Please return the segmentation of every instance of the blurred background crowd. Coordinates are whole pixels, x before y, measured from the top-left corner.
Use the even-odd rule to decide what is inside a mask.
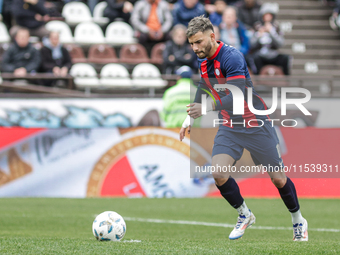
[[[36,73],[49,73],[59,77],[66,77],[70,72],[72,76],[92,76],[92,80],[81,79],[75,80],[77,86],[104,84],[97,76],[118,73],[124,78],[121,74],[137,76],[141,73],[152,73],[156,76],[161,74],[174,75],[181,66],[189,66],[194,74],[198,73],[197,58],[188,44],[185,32],[189,21],[194,17],[205,14],[213,24],[217,39],[240,50],[246,59],[250,73],[255,75],[269,73],[280,75],[291,75],[293,57],[289,52],[280,50],[285,44],[284,31],[291,32],[293,23],[287,21],[280,24],[277,19],[280,10],[278,2],[260,2],[256,0],[148,0],[129,1],[125,0],[52,1],[38,0],[0,0],[1,21],[0,26],[0,49],[1,71],[5,73],[13,73],[17,78]],[[339,30],[340,1],[323,1],[329,8],[334,10],[329,19],[329,26],[334,30]],[[31,83],[47,86],[65,86],[65,80],[46,80],[30,80]],[[304,67],[306,72],[313,72],[319,67],[307,62]],[[304,45],[295,45],[295,50],[303,50]],[[138,70],[134,70],[137,64],[143,64]],[[117,84],[127,82],[121,79]]]

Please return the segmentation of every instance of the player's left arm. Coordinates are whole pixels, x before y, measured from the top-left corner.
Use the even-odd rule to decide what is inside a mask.
[[[226,59],[222,64],[222,68],[225,68],[226,74],[226,83],[229,85],[233,85],[240,89],[242,91],[242,95],[244,95],[245,91],[246,83],[246,66],[243,55],[239,52],[233,52],[233,54],[229,55]],[[232,93],[229,93],[229,94],[223,97],[221,97],[221,103],[220,100],[216,100],[216,105],[217,106],[213,105],[213,110],[217,110],[230,109],[233,107],[233,97]]]

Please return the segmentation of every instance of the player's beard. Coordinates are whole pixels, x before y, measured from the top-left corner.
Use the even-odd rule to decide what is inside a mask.
[[[212,43],[209,41],[203,52],[200,52],[205,54],[202,56],[198,56],[197,54],[198,58],[203,59],[207,57],[210,52],[212,48]]]

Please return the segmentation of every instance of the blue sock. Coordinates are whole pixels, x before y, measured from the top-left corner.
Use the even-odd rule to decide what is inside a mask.
[[[280,188],[278,188],[278,190],[283,201],[288,209],[291,213],[297,212],[300,208],[299,204],[295,187],[294,183],[287,177],[287,181],[284,187]]]
[[[219,189],[222,196],[228,201],[231,206],[235,208],[239,208],[243,203],[244,200],[240,193],[239,187],[238,186],[235,180],[231,177],[228,178],[227,182],[220,186],[216,185],[218,189]]]

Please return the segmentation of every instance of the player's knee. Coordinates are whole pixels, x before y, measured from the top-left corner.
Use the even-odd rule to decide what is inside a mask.
[[[227,182],[228,180],[228,178],[216,178],[214,179],[217,186],[221,186]]]
[[[277,188],[281,188],[284,187],[285,183],[286,185],[286,181],[287,179],[285,178],[271,178],[271,180],[273,183]]]

